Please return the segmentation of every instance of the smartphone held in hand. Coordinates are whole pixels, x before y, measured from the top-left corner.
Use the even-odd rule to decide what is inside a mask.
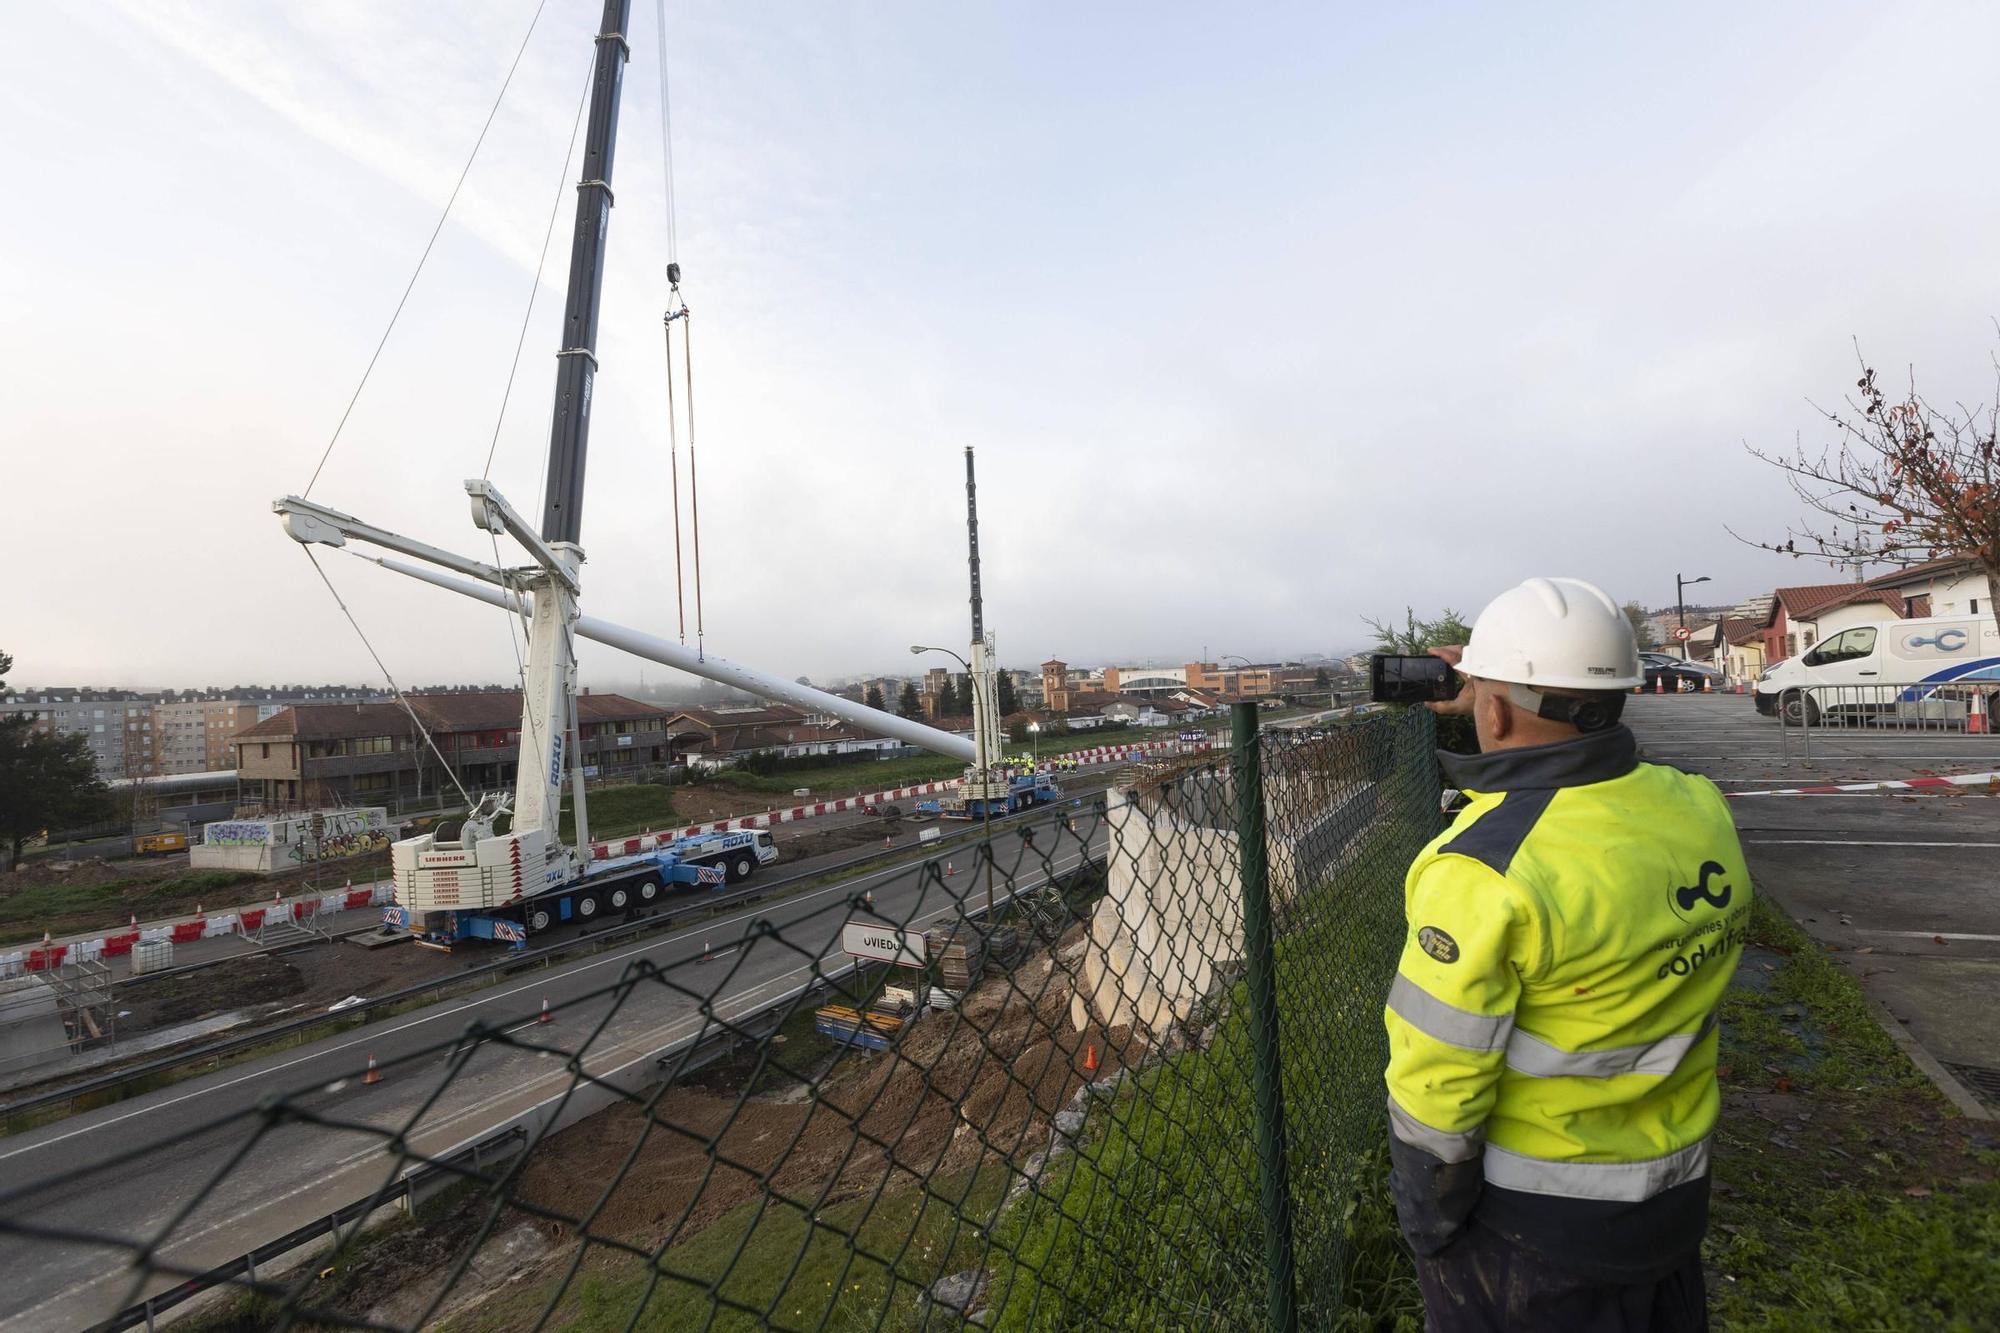
[[[1434,655],[1407,655],[1375,654],[1370,657],[1370,678],[1371,700],[1383,703],[1414,704],[1453,699],[1459,693],[1461,679],[1451,664]]]

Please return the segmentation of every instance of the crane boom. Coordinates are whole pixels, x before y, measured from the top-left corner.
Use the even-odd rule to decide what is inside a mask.
[[[626,35],[631,0],[606,0],[596,44],[596,62],[577,201],[555,402],[551,429],[542,535],[549,542],[579,543],[603,276],[606,237],[613,198],[611,187],[623,70],[630,53]]]

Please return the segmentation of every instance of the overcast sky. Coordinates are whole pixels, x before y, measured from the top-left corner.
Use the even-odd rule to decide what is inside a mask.
[[[1350,650],[1368,639],[1360,616],[1479,605],[1528,574],[1580,575],[1652,606],[1671,602],[1675,572],[1711,575],[1723,600],[1832,573],[1740,547],[1722,531],[1775,532],[1791,512],[1781,478],[1744,457],[1743,440],[1782,446],[1854,380],[1853,336],[1886,368],[1914,362],[1943,397],[1991,395],[2000,179],[1990,168],[1992,5],[1267,6],[673,3],[668,15],[680,253],[694,323],[708,648],[785,676],[909,669],[905,644],[966,639],[961,447],[977,446],[988,619],[1007,663]],[[145,3],[0,9],[0,645],[17,655],[13,685],[380,679],[362,646],[268,504],[304,487],[367,363],[533,14],[533,2]],[[482,471],[552,202],[563,210],[491,475],[524,512],[538,516],[573,192],[560,178],[600,4],[550,0],[467,185],[313,498],[470,555],[492,548],[467,522],[461,480]],[[676,625],[661,332],[665,246],[654,5],[634,0],[584,524],[587,611],[672,636]],[[400,681],[510,679],[514,655],[500,614],[330,552],[321,559]],[[634,663],[591,648],[585,673],[630,677]]]

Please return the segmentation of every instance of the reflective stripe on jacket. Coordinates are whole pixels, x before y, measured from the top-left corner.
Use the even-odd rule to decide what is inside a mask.
[[[1385,1013],[1391,1052],[1387,1075],[1398,1206],[1413,1244],[1428,1253],[1448,1243],[1472,1216],[1521,1243],[1609,1275],[1637,1274],[1682,1259],[1705,1227],[1708,1141],[1720,1104],[1715,1077],[1717,1011],[1746,933],[1752,885],[1726,801],[1707,779],[1637,760],[1633,735],[1623,726],[1559,744],[1442,758],[1448,778],[1472,798],[1455,822],[1418,855],[1405,881],[1408,935]]]

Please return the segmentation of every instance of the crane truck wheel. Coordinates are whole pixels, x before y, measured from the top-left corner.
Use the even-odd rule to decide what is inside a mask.
[[[640,898],[642,902],[652,902],[659,892],[659,882],[649,877],[639,881],[636,887]]]
[[[628,891],[625,887],[621,886],[611,889],[608,896],[610,908],[614,910],[622,910],[626,908],[630,900]]]
[[[547,930],[553,924],[553,919],[548,907],[536,907],[528,912],[527,923],[530,933],[539,933]]]
[[[756,867],[756,861],[747,853],[740,853],[729,861],[727,873],[730,882],[739,882],[750,877]]]
[[[578,917],[587,920],[593,918],[599,911],[599,903],[597,897],[593,894],[579,895],[575,902],[575,907]]]

